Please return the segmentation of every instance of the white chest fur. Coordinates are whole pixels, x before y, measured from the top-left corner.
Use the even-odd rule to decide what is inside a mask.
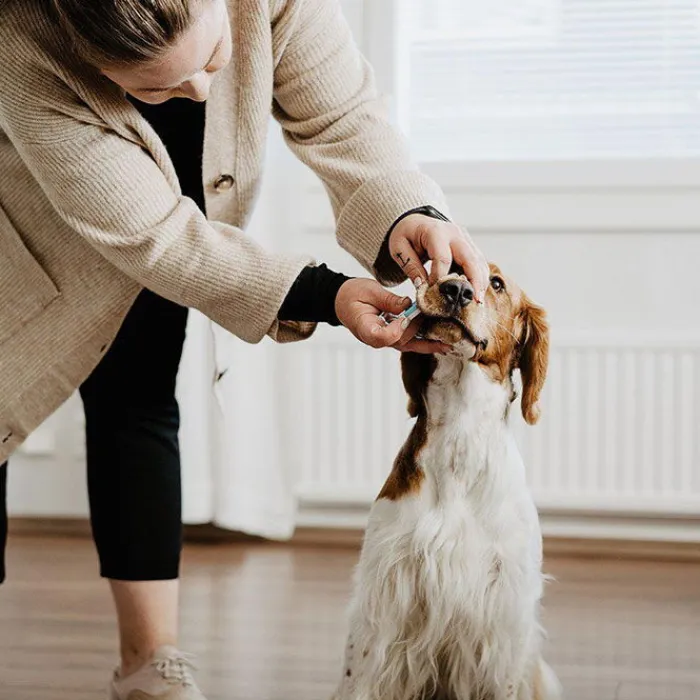
[[[540,531],[536,511],[526,484],[523,464],[504,417],[510,400],[507,389],[491,380],[478,365],[449,358],[440,361],[427,393],[428,419],[427,439],[416,460],[424,475],[418,491],[397,500],[380,499],[374,504],[357,573],[347,664],[362,670],[345,685],[356,689],[346,697],[391,700],[419,698],[426,688],[439,691],[441,698],[520,697],[519,681],[539,659],[540,633],[537,614],[542,590]],[[363,664],[355,663],[362,652]]]

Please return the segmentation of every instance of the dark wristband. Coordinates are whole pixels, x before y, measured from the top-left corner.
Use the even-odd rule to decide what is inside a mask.
[[[334,326],[341,325],[335,310],[335,301],[340,287],[351,278],[343,274],[332,271],[324,264],[316,266],[307,266],[302,270],[290,289],[278,312],[278,319],[284,321],[324,322]]]
[[[388,239],[391,233],[400,221],[409,216],[415,214],[420,214],[447,222],[450,220],[438,210],[430,205],[426,205],[408,211],[404,213],[395,220],[387,233],[385,240],[388,246]]]

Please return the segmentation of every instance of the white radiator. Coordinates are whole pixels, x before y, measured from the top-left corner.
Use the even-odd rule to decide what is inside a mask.
[[[586,516],[621,518],[662,518],[685,522],[700,518],[700,442],[697,429],[700,417],[700,339],[664,338],[592,338],[580,337],[553,341],[549,376],[543,398],[543,418],[537,427],[527,427],[517,411],[512,411],[513,426],[519,440],[536,500],[542,512]],[[395,454],[411,428],[396,353],[369,351],[360,345],[322,341],[294,351],[290,367],[300,388],[294,392],[296,411],[290,427],[296,435],[298,486],[302,524],[347,526],[360,523],[391,468]]]

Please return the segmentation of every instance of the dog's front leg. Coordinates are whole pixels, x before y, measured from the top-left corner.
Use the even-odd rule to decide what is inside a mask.
[[[555,673],[542,659],[538,658],[530,665],[524,676],[521,676],[519,681],[509,682],[506,687],[506,700],[562,700],[563,692],[561,685]]]
[[[373,700],[371,693],[372,684],[369,678],[371,674],[369,655],[369,641],[355,625],[354,630],[349,636],[345,648],[344,661],[341,680],[332,700]]]
[[[563,696],[563,689],[556,675],[552,669],[541,657],[535,665],[534,673],[530,686],[532,689],[531,695],[523,696],[525,700],[557,700],[562,700]],[[520,695],[517,699],[520,700]]]
[[[354,643],[351,636],[346,643],[343,666],[342,677],[338,687],[331,700],[356,700],[355,690],[357,685],[357,675],[356,671]]]

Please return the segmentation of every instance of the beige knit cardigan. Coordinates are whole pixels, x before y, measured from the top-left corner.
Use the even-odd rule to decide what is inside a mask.
[[[112,341],[127,311],[142,287],[201,312],[242,339],[257,343],[267,334],[281,342],[309,336],[313,324],[279,323],[275,317],[288,290],[309,257],[281,255],[266,251],[243,233],[257,190],[270,111],[280,123],[289,146],[322,179],[334,208],[339,243],[383,282],[399,281],[398,267],[378,259],[382,242],[393,221],[407,210],[424,204],[446,209],[440,189],[411,164],[404,141],[388,123],[374,88],[372,73],[356,47],[336,0],[228,0],[234,50],[230,65],[217,76],[206,109],[203,173],[208,218],[181,192],[174,169],[161,141],[116,85],[77,60],[38,0],[0,0],[0,462],[89,375]]]

